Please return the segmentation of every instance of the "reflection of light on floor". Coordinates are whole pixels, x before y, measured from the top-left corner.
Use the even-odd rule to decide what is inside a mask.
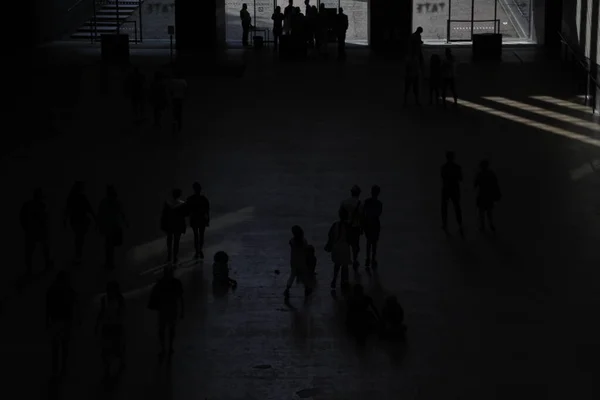
[[[595,146],[600,148],[600,140],[595,139],[560,128],[538,122],[512,114],[485,106],[464,100],[459,102],[460,105],[480,111],[502,118],[515,122],[518,122],[528,126],[547,131],[548,132],[568,138],[580,141],[580,142]]]
[[[597,159],[590,162],[586,163],[579,167],[570,171],[571,179],[575,181],[583,178],[593,173],[598,171],[600,168],[600,159]]]
[[[578,118],[569,116],[556,112],[548,110],[521,102],[512,100],[502,97],[495,97],[484,97],[484,99],[499,103],[507,106],[516,108],[542,116],[555,119],[560,121],[565,122],[582,127],[598,132],[600,132],[600,124],[582,120]]]
[[[135,247],[130,250],[128,254],[128,258],[131,262],[138,263],[166,252],[166,241],[164,237],[160,238],[155,240]],[[211,220],[210,227],[207,228],[207,234],[211,231],[223,229],[251,219],[254,212],[254,207],[247,207],[237,211],[217,217]],[[181,238],[181,244],[187,243],[193,241],[193,234],[189,232]]]
[[[550,96],[531,96],[531,98],[537,100],[548,103],[578,111],[588,113],[592,112],[590,108],[583,105],[564,100],[555,98]]]

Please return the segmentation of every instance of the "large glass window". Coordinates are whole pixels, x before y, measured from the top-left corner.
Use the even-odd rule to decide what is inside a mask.
[[[438,41],[471,41],[472,34],[485,33],[502,33],[504,41],[519,40],[529,40],[531,36],[532,0],[414,0],[413,21],[414,28],[421,26],[424,30],[422,36],[423,40]]]

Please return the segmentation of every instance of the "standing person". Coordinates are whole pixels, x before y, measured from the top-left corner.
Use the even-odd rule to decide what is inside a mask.
[[[456,220],[459,226],[461,236],[464,236],[462,221],[462,213],[460,201],[460,185],[463,179],[462,169],[455,161],[455,153],[449,150],[446,154],[446,163],[441,167],[442,189],[442,200],[441,204],[442,208],[442,228],[447,234],[447,212],[448,204],[451,200],[453,204],[456,216]]]
[[[418,63],[420,68],[423,64],[424,60],[422,49],[423,43],[422,38],[423,28],[419,26],[412,35],[411,33],[410,42],[409,56],[416,58]]]
[[[41,188],[36,188],[32,199],[24,203],[20,211],[20,223],[25,235],[25,253],[26,273],[29,277],[32,273],[34,252],[38,242],[42,247],[46,270],[51,270],[53,263],[50,257],[50,252],[48,242],[48,219],[46,206]]]
[[[187,82],[179,72],[177,72],[174,77],[171,81],[170,90],[172,104],[173,120],[174,130],[179,133],[182,129],[183,123],[183,104],[186,93],[188,88]]]
[[[194,238],[195,258],[204,259],[203,249],[205,233],[205,229],[210,225],[210,205],[208,200],[202,193],[202,187],[197,181],[193,185],[194,194],[187,199],[186,204],[190,219],[190,226],[193,232]]]
[[[136,119],[142,118],[144,113],[145,91],[145,77],[143,73],[141,73],[138,67],[134,67],[133,71],[129,78],[128,85],[128,90],[131,97],[131,101],[132,111]]]
[[[452,93],[454,101],[454,106],[457,106],[457,101],[456,84],[455,80],[456,76],[456,63],[454,57],[450,48],[447,48],[445,52],[445,60],[443,61],[442,68],[443,85],[442,86],[442,101],[445,108],[446,106],[446,102],[447,92],[449,88]]]
[[[365,200],[363,211],[363,224],[366,241],[366,258],[365,265],[368,271],[372,260],[373,269],[377,269],[377,248],[380,232],[380,217],[382,213],[382,203],[379,199],[380,191],[380,186],[374,185],[371,190],[371,198]]]
[[[101,298],[101,306],[97,318],[95,330],[96,335],[100,329],[103,344],[102,349],[102,359],[104,367],[104,380],[110,379],[111,374],[111,366],[113,358],[119,359],[119,370],[122,371],[125,365],[124,358],[125,341],[124,326],[125,301],[117,281],[111,281],[107,283],[106,292]]]
[[[306,249],[308,245],[304,235],[304,232],[301,227],[296,225],[292,227],[292,232],[293,236],[289,243],[291,252],[290,257],[290,266],[291,268],[290,275],[287,281],[284,293],[285,298],[289,300],[290,293],[290,289],[296,280],[304,284],[306,297],[310,294],[310,290],[307,284],[307,262],[308,258]]]
[[[54,376],[65,375],[66,369],[72,330],[76,321],[80,323],[77,295],[72,286],[66,271],[60,271],[57,275],[55,281],[48,290],[46,297],[46,326],[51,335],[52,355],[52,371]]]
[[[186,228],[186,223],[185,219],[187,212],[185,203],[181,199],[182,193],[181,189],[174,189],[172,192],[172,198],[168,200],[164,203],[161,218],[161,229],[167,234],[167,246],[168,254],[167,263],[173,263],[174,265],[178,263],[179,243],[180,243],[181,235],[185,234]]]
[[[501,199],[501,192],[496,174],[490,169],[488,160],[484,160],[480,162],[480,169],[475,179],[474,186],[478,190],[477,201],[477,205],[479,212],[479,217],[480,229],[483,233],[485,229],[485,223],[486,215],[491,231],[496,232],[493,215],[494,204]]]
[[[340,208],[339,213],[339,220],[332,225],[328,234],[328,241],[325,247],[325,251],[331,253],[331,258],[334,265],[334,272],[331,284],[331,289],[335,290],[337,285],[337,278],[340,271],[342,272],[341,281],[342,288],[348,287],[348,267],[351,262],[351,248],[348,240],[349,234],[351,228],[348,222],[348,213],[345,208]]]
[[[294,5],[293,0],[289,0],[289,4],[285,7],[284,11],[284,15],[283,30],[285,35],[290,35],[292,31],[292,19],[295,13],[295,9]]]
[[[127,220],[124,213],[115,188],[110,184],[106,190],[106,198],[101,201],[98,212],[98,225],[99,231],[105,238],[105,267],[109,269],[114,269],[115,265],[114,255],[115,249],[123,244],[123,227],[128,225]]]
[[[435,97],[435,104],[438,105],[440,97],[440,88],[442,85],[442,62],[440,56],[436,54],[433,54],[430,59],[429,87],[430,95],[430,104],[433,105]]]
[[[358,257],[360,249],[360,237],[363,232],[361,222],[363,211],[363,206],[361,201],[359,198],[362,190],[355,184],[351,189],[351,197],[341,202],[340,208],[345,209],[347,214],[347,220],[349,229],[347,238],[349,243],[352,248],[353,267],[356,273],[360,264],[358,260]]]
[[[74,233],[75,239],[75,265],[79,265],[82,261],[83,249],[86,235],[92,222],[96,219],[91,206],[85,194],[85,186],[83,182],[77,180],[72,188],[68,198],[64,216],[64,226],[69,222]]]
[[[169,347],[169,357],[175,352],[173,347],[176,330],[177,321],[184,318],[184,311],[183,288],[181,281],[174,276],[174,266],[168,266],[164,268],[164,275],[154,286],[151,293],[148,308],[158,312],[158,333],[160,346],[159,361],[164,360],[166,349],[166,332],[168,328],[169,339],[168,341]]]
[[[346,49],[345,44],[346,38],[346,34],[349,26],[348,17],[343,11],[344,10],[340,6],[338,15],[336,17],[336,33],[338,44],[338,58],[343,61],[346,57]]]
[[[152,105],[153,109],[154,121],[154,126],[158,128],[162,127],[162,119],[165,108],[166,109],[168,101],[167,96],[167,89],[163,73],[159,71],[155,73],[154,80],[151,87],[150,96],[150,101]]]
[[[277,6],[272,16],[273,24],[274,49],[274,51],[279,51],[279,40],[283,32],[283,26],[284,16],[281,11],[281,7]]]
[[[240,16],[242,27],[242,43],[244,47],[249,45],[248,39],[251,26],[251,17],[246,3],[244,3],[240,12]]]

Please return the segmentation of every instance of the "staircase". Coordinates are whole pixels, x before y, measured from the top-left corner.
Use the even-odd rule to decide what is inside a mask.
[[[122,26],[142,4],[144,0],[91,0],[95,2],[95,8],[94,15],[79,28],[76,32],[71,35],[71,39],[100,40],[101,34],[111,34],[116,33],[118,28]]]

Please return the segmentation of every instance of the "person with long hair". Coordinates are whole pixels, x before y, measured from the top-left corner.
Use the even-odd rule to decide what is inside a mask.
[[[331,289],[335,290],[337,286],[337,278],[340,272],[342,273],[341,280],[342,287],[347,287],[349,283],[349,276],[348,269],[350,264],[352,263],[351,248],[348,238],[350,234],[350,226],[348,222],[348,211],[342,207],[338,211],[339,220],[333,223],[328,234],[328,241],[325,247],[325,251],[331,253],[331,258],[334,265],[334,269],[333,278],[331,282]]]
[[[125,302],[119,285],[117,281],[109,281],[106,287],[106,292],[101,298],[101,304],[99,313],[97,319],[95,331],[97,334],[100,329],[103,344],[102,349],[102,357],[104,368],[104,378],[107,379],[111,377],[111,369],[113,359],[119,359],[119,368],[120,372],[125,366],[124,357],[125,344],[124,331],[124,324]]]
[[[296,225],[292,227],[292,238],[289,242],[290,248],[290,266],[291,268],[290,275],[287,281],[284,295],[286,299],[289,299],[290,293],[290,289],[295,281],[301,282],[305,288],[305,296],[308,296],[310,292],[309,286],[307,284],[307,247],[308,245],[304,235],[304,232],[300,226]]]

